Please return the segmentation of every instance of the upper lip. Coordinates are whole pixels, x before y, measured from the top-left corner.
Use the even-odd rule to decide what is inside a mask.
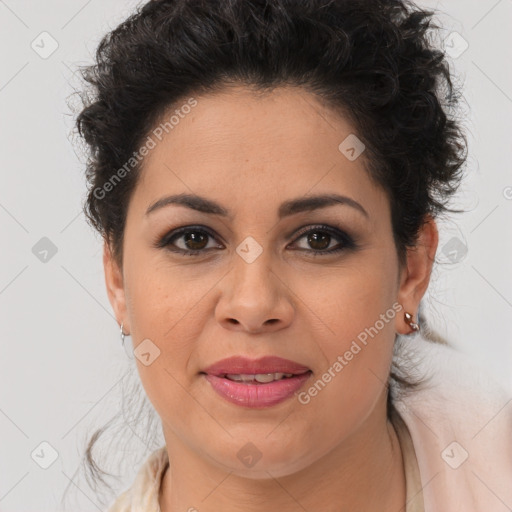
[[[311,369],[293,361],[274,356],[266,356],[255,360],[240,356],[234,356],[218,361],[202,371],[215,376],[223,376],[227,374],[255,374],[280,373],[303,374]]]

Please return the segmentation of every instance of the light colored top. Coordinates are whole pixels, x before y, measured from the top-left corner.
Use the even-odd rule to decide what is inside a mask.
[[[452,348],[427,341],[419,333],[405,340],[407,350],[404,354],[404,364],[408,364],[418,375],[430,377],[425,386],[395,399],[394,403],[398,414],[391,417],[399,440],[403,457],[406,479],[406,512],[510,512],[512,505],[512,397],[466,356]],[[119,495],[107,512],[160,512],[158,498],[162,477],[169,463],[166,445],[150,454],[139,470],[132,486]]]
[[[165,444],[164,446],[152,452],[140,468],[131,487],[124,491],[115,501],[110,507],[107,512],[160,512],[158,499],[161,482],[169,461]]]
[[[394,401],[395,407],[407,426],[410,433],[420,472],[425,512],[509,512],[512,508],[512,395],[507,392],[479,366],[467,356],[445,345],[431,343],[418,336],[405,341],[400,365],[407,365],[417,373],[429,377],[427,383],[419,389]]]
[[[393,413],[391,419],[399,440],[404,466],[406,485],[406,505],[405,512],[425,512],[420,473],[411,437],[408,428],[399,414]]]

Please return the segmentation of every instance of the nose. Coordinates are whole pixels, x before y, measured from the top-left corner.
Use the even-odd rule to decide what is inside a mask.
[[[294,313],[294,307],[290,298],[293,294],[279,276],[271,270],[271,264],[269,250],[262,253],[257,259],[249,263],[235,253],[232,271],[221,282],[221,295],[217,304],[215,315],[218,322],[226,329],[251,333],[273,332],[284,328],[291,324]]]

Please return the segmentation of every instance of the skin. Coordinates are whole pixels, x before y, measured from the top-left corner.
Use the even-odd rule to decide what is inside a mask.
[[[129,204],[124,239],[122,269],[115,261],[106,242],[103,250],[107,291],[118,321],[131,336],[135,347],[148,337],[162,352],[148,367],[136,359],[142,385],[161,419],[170,463],[163,480],[160,497],[161,512],[196,510],[208,511],[399,511],[405,505],[405,480],[401,451],[394,428],[386,416],[386,391],[395,333],[411,333],[402,312],[415,314],[428,285],[439,236],[433,219],[429,217],[419,235],[417,247],[408,251],[406,266],[400,267],[393,239],[389,200],[383,189],[372,181],[364,168],[364,154],[350,162],[337,147],[354,129],[346,120],[323,105],[314,96],[297,88],[280,88],[262,97],[241,85],[213,94],[196,97],[198,104],[150,151]],[[199,372],[219,359],[240,354],[253,358],[274,354],[308,366],[314,372],[305,389],[320,377],[367,327],[372,326],[396,302],[404,307],[307,405],[294,398],[262,410],[235,406],[217,395]],[[281,202],[313,194],[337,192],[361,204],[369,217],[344,204],[296,214],[278,221],[277,212]],[[203,241],[203,255],[185,256],[153,244],[175,228],[200,224],[214,234]],[[320,224],[337,227],[353,236],[358,247],[330,255],[311,256],[325,247],[297,233],[300,228]],[[232,218],[198,212],[183,206],[169,205],[145,216],[146,209],[164,195],[188,192],[204,196],[231,210]],[[260,256],[248,264],[235,249],[249,235],[263,248]],[[250,441],[261,452],[261,459],[250,469],[239,460],[236,453]],[[198,248],[181,237],[173,241],[177,250]],[[333,236],[329,248],[344,242]]]

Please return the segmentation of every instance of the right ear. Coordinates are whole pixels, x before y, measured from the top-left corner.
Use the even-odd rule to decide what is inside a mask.
[[[123,329],[125,333],[129,333],[130,329],[126,306],[126,301],[124,287],[124,281],[122,272],[112,253],[110,245],[108,241],[104,240],[103,253],[103,261],[106,285],[108,297],[119,325],[123,324]]]

